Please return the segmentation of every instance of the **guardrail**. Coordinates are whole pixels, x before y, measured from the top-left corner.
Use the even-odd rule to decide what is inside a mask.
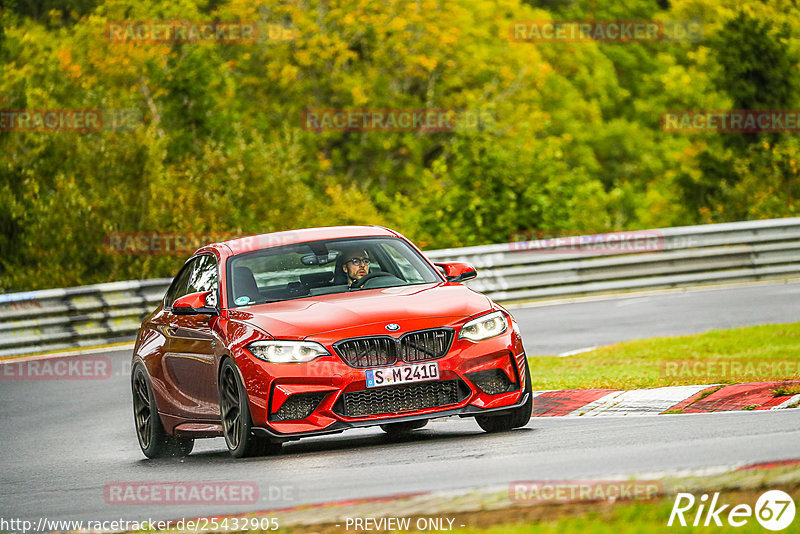
[[[711,283],[799,277],[800,273],[800,222],[799,218],[790,218],[626,232],[429,251],[425,254],[433,261],[468,261],[479,269],[479,277],[465,284],[501,302],[596,294],[609,292],[697,285]],[[132,340],[143,317],[158,305],[171,279],[154,279],[0,295],[0,356],[5,356]]]
[[[150,280],[110,283],[64,289],[56,289],[0,295],[0,356],[22,354],[132,340],[144,316],[155,309],[162,298],[171,279],[154,279]]]
[[[562,297],[630,290],[664,288],[712,283],[756,280],[800,276],[800,218],[766,220],[671,228],[581,237],[494,245],[433,251],[425,254],[433,261],[469,261],[479,269],[479,277],[467,285],[484,293],[499,301],[506,301]],[[644,252],[631,251],[620,239],[612,239],[608,236],[628,237],[632,234],[645,240],[654,239],[656,244],[644,242]],[[583,252],[560,253],[560,249],[569,248],[574,241],[580,243],[582,239],[588,244]],[[593,252],[593,243],[608,244],[599,252]]]

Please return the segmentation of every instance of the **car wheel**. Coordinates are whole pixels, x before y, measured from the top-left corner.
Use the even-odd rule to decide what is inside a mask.
[[[261,456],[279,451],[282,443],[273,443],[268,439],[257,436],[252,433],[252,421],[250,413],[247,394],[236,367],[232,360],[226,359],[221,366],[219,384],[221,417],[224,437],[231,455],[236,458]]]
[[[413,431],[424,427],[428,422],[428,420],[418,420],[420,421],[415,421],[383,424],[379,427],[392,438],[403,437],[408,435]]]
[[[138,441],[144,455],[149,458],[174,457],[187,456],[193,450],[194,440],[190,438],[171,436],[166,433],[157,410],[150,381],[143,365],[137,364],[134,368],[132,375],[132,385],[134,420]]]
[[[532,415],[532,409],[533,399],[531,381],[529,369],[526,360],[525,371],[526,384],[523,392],[528,393],[528,399],[522,406],[508,411],[497,414],[489,415],[480,415],[475,417],[478,424],[485,432],[501,432],[524,426],[529,422]]]

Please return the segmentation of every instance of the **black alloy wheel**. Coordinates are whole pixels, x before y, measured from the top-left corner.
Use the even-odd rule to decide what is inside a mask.
[[[151,458],[174,457],[183,457],[191,453],[194,445],[194,439],[185,437],[173,436],[166,433],[157,410],[152,389],[148,375],[142,363],[137,363],[134,367],[132,374],[132,383],[133,405],[135,427],[140,448],[146,457]]]
[[[221,367],[219,381],[220,405],[221,417],[224,437],[231,455],[236,458],[259,456],[277,453],[281,448],[281,443],[254,435],[252,431],[252,423],[246,391],[241,381],[237,367],[231,359],[225,359]]]

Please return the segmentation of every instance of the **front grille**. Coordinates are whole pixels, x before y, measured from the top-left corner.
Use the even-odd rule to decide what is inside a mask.
[[[510,380],[504,371],[500,369],[490,369],[492,370],[481,371],[467,374],[467,378],[485,393],[492,395],[513,391],[518,388]]]
[[[454,333],[451,329],[436,329],[409,333],[402,337],[399,346],[399,359],[405,362],[416,362],[439,358],[447,353],[452,342]]]
[[[438,381],[370,389],[344,393],[333,409],[344,416],[353,417],[385,414],[430,408],[456,404],[468,396],[467,387],[459,380],[450,380]]]
[[[440,328],[407,333],[396,339],[389,336],[373,336],[343,340],[332,344],[335,350],[346,364],[352,367],[361,368],[388,366],[393,365],[399,361],[411,363],[425,361],[440,358],[448,352],[454,336],[454,330],[449,328]]]
[[[277,421],[295,420],[304,419],[312,414],[322,401],[326,393],[316,392],[314,393],[305,393],[295,394],[286,399],[279,410],[270,417],[270,420]]]
[[[352,367],[363,368],[392,365],[397,362],[397,343],[395,339],[387,336],[381,336],[340,341],[334,344],[335,350],[345,362]]]

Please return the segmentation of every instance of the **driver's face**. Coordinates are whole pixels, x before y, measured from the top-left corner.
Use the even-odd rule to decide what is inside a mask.
[[[348,255],[343,265],[343,269],[351,282],[358,280],[367,274],[369,270],[369,258],[365,251],[360,251],[356,253]]]

